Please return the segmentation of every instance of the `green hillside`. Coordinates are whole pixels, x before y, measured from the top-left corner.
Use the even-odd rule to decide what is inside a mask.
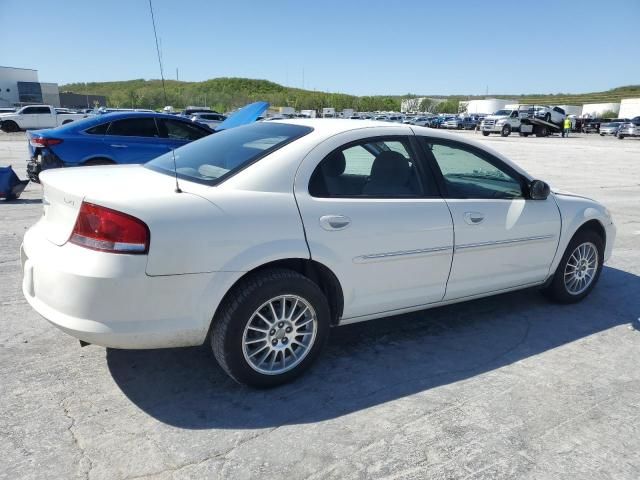
[[[161,81],[141,79],[115,82],[85,83],[75,83],[60,86],[60,91],[71,91],[75,93],[105,95],[110,107],[131,108],[146,108],[159,109],[166,105],[182,108],[188,105],[207,105],[221,112],[228,111],[254,101],[263,100],[274,106],[290,106],[298,109],[320,109],[324,107],[333,107],[337,109],[354,108],[363,111],[386,110],[400,110],[400,97],[367,96],[361,97],[338,93],[319,92],[287,87],[265,80],[259,80],[239,78],[217,78],[200,82],[187,82],[172,80],[165,80],[167,99],[165,104]]]
[[[113,82],[75,83],[60,86],[60,91],[71,91],[76,93],[106,95],[110,107],[131,108],[146,108],[159,109],[168,104],[180,109],[188,105],[207,105],[219,111],[228,111],[253,101],[262,100],[270,102],[274,106],[290,106],[298,109],[313,109],[318,110],[324,107],[333,107],[339,110],[350,108],[360,111],[399,111],[402,98],[421,96],[448,98],[454,101],[484,98],[483,96],[451,95],[447,97],[440,95],[366,96],[361,97],[339,93],[320,92],[287,87],[265,80],[238,78],[218,78],[199,82],[187,82],[172,80],[165,80],[167,100],[163,98],[162,81],[141,79]],[[514,99],[521,103],[581,105],[587,103],[619,102],[623,98],[640,97],[640,84],[615,88],[609,91],[580,94],[569,94],[565,93],[551,94],[491,95],[490,98],[501,98]]]

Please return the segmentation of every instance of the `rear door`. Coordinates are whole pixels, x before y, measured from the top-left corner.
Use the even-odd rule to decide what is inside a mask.
[[[417,306],[439,301],[443,298],[452,258],[453,232],[451,217],[446,204],[439,195],[432,174],[424,170],[409,127],[386,127],[360,129],[337,135],[321,143],[304,159],[296,177],[295,193],[302,217],[312,258],[327,266],[336,274],[344,293],[344,320]]]
[[[191,122],[182,121],[174,119],[160,118],[157,121],[161,137],[165,140],[166,149],[173,149],[178,148],[192,141],[200,139],[210,134],[211,132]]]
[[[117,163],[129,164],[144,163],[168,151],[166,140],[161,138],[154,116],[143,116],[116,120],[112,121],[104,137],[104,142],[111,158],[115,159]]]

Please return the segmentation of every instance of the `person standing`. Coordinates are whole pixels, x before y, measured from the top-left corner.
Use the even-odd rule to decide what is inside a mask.
[[[566,117],[564,121],[564,126],[562,134],[562,137],[569,137],[569,133],[571,129],[572,124],[571,123],[571,119],[568,117]]]

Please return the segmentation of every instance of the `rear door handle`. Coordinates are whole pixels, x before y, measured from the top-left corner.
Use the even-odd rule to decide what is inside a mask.
[[[351,218],[341,215],[328,215],[320,217],[320,224],[322,228],[329,231],[338,230],[342,230],[348,227],[351,222]]]
[[[483,213],[477,212],[465,212],[464,217],[465,222],[470,225],[475,225],[479,224],[483,222],[485,217]]]
[[[110,144],[111,147],[116,148],[128,148],[128,146],[127,145],[117,144]]]

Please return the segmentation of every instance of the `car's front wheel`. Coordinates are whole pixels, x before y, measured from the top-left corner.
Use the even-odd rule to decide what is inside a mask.
[[[584,230],[577,233],[569,244],[559,264],[551,284],[547,287],[546,292],[552,299],[562,303],[573,303],[581,300],[588,295],[598,281],[602,269],[604,257],[604,241],[599,234],[591,230]]]
[[[328,336],[330,321],[330,312],[327,300],[320,288],[310,279],[291,270],[279,269],[258,271],[244,279],[227,295],[215,317],[211,335],[211,345],[217,361],[227,374],[240,383],[263,388],[276,386],[290,381],[305,371],[317,357]]]

